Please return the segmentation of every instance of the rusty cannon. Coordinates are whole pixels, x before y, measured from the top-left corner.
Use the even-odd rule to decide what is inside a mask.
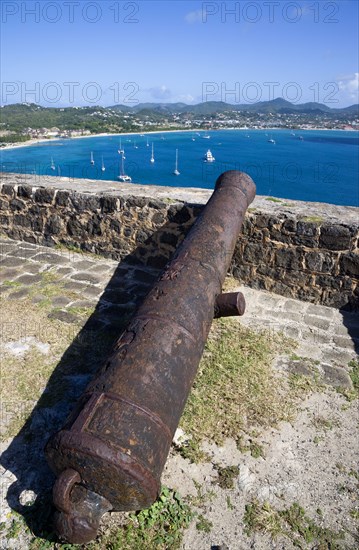
[[[95,537],[101,516],[108,511],[126,511],[147,508],[156,500],[160,490],[160,480],[174,434],[179,422],[200,361],[213,318],[244,313],[244,299],[240,293],[220,294],[247,208],[255,197],[255,186],[249,175],[236,171],[227,171],[218,178],[213,194],[192,228],[116,343],[94,379],[87,387],[62,430],[50,438],[45,450],[49,465],[58,476],[53,489],[53,499],[55,507],[55,529],[60,537],[72,543],[87,543]]]

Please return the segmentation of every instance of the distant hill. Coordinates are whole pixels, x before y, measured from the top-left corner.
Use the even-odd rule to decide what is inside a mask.
[[[94,133],[99,133],[105,131],[116,131],[119,127],[123,128],[126,123],[121,119],[120,114],[113,112],[106,108],[96,106],[90,107],[47,108],[33,104],[23,103],[3,106],[0,110],[0,121],[2,125],[0,128],[4,128],[13,132],[20,132],[29,127],[33,129],[50,128],[56,127],[62,130],[84,129],[89,130]],[[132,125],[128,122],[126,130]]]
[[[141,103],[135,106],[115,105],[106,108],[98,106],[84,107],[51,108],[27,103],[7,105],[0,108],[0,128],[11,132],[20,133],[28,127],[36,129],[57,127],[61,130],[84,129],[93,133],[127,131],[136,130],[133,119],[125,116],[129,113],[133,113],[140,119],[150,118],[154,123],[163,124],[163,119],[173,114],[181,114],[190,118],[211,116],[222,113],[240,112],[254,114],[279,114],[283,115],[298,114],[310,116],[321,115],[332,118],[354,116],[359,116],[359,105],[353,105],[343,108],[332,108],[321,103],[311,102],[300,104],[294,104],[282,98],[277,98],[270,101],[259,102],[252,104],[239,104],[235,105],[218,101],[210,101],[192,105],[188,105],[184,103]]]
[[[289,113],[317,114],[324,113],[336,113],[359,114],[359,105],[354,105],[343,108],[332,108],[324,104],[315,102],[309,102],[301,104],[294,104],[282,98],[278,98],[268,101],[257,102],[252,104],[231,104],[219,101],[209,101],[193,105],[189,105],[182,103],[141,103],[132,107],[128,107],[123,105],[115,105],[108,108],[125,112],[131,111],[136,113],[143,110],[166,113],[187,113],[202,115],[209,115],[229,111],[242,111],[264,113]]]

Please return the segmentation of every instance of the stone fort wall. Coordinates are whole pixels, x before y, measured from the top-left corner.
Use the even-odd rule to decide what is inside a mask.
[[[2,173],[0,181],[0,230],[10,238],[53,247],[66,247],[113,258],[120,261],[124,259],[156,267],[163,267],[191,227],[211,194],[209,190],[190,188],[183,189],[125,184],[107,181],[78,180],[65,178]],[[242,233],[238,239],[230,271],[233,276],[243,283],[254,288],[265,289],[282,295],[338,308],[345,307],[351,309],[359,309],[359,208],[260,197],[256,198],[247,213]]]

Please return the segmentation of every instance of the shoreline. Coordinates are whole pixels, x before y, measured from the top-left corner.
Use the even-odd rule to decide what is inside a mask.
[[[68,138],[63,137],[49,138],[31,139],[25,142],[19,142],[7,145],[0,148],[0,152],[6,150],[27,147],[44,143],[56,142],[62,140],[70,140],[91,138],[134,135],[139,136],[142,134],[146,135],[155,134],[177,133],[190,132],[195,133],[202,132],[204,133],[222,131],[266,131],[264,132],[273,131],[284,131],[300,133],[300,132],[317,131],[329,131],[352,132],[359,132],[359,129],[338,129],[318,128],[296,129],[272,127],[264,128],[246,128],[243,127],[239,128],[225,128],[206,130],[200,129],[162,130],[143,132],[106,133],[93,134],[82,136],[76,136]]]

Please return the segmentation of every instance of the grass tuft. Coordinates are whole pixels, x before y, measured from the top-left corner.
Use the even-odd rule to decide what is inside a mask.
[[[311,548],[338,550],[343,547],[339,543],[344,537],[344,533],[340,531],[336,532],[318,525],[310,518],[306,515],[305,511],[298,503],[294,503],[287,509],[277,510],[267,502],[261,503],[254,499],[252,502],[246,505],[244,517],[245,529],[247,536],[257,531],[266,532],[274,539],[281,535],[287,537],[292,541],[293,545],[299,548],[308,548],[308,543]]]
[[[224,467],[216,466],[218,474],[218,478],[213,483],[217,484],[223,489],[230,489],[234,487],[234,481],[239,475],[240,471],[238,466],[232,466]]]
[[[214,322],[194,384],[180,423],[185,433],[190,434],[194,446],[206,438],[220,445],[228,436],[238,441],[240,430],[247,431],[254,427],[264,428],[277,425],[280,421],[292,419],[293,404],[289,391],[284,382],[271,368],[272,359],[278,351],[290,350],[291,342],[283,336],[269,332],[255,332],[241,326],[237,321],[220,319]]]
[[[351,360],[348,365],[350,369],[349,374],[350,377],[352,381],[354,389],[357,395],[358,398],[359,396],[359,360]]]
[[[282,203],[282,200],[279,199],[274,197],[266,197],[266,199],[265,200],[277,203]]]

